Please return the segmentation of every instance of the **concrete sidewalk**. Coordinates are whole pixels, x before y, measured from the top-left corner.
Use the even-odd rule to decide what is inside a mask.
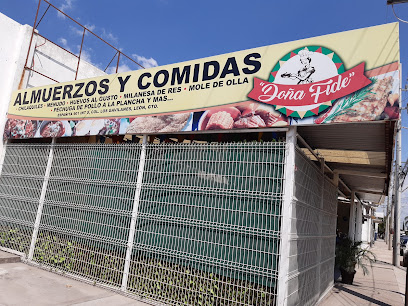
[[[49,272],[20,262],[19,257],[5,252],[0,251],[0,306],[39,305],[78,305],[82,306],[101,305],[135,305],[142,306],[147,304],[137,301],[111,291],[97,287]],[[406,274],[405,268],[392,266],[392,253],[383,240],[376,242],[371,250],[376,254],[377,261],[369,275],[364,276],[361,270],[357,271],[353,285],[348,285],[336,282],[334,287],[320,303],[321,306],[366,305],[404,305],[405,281]]]
[[[78,305],[82,306],[105,305],[116,305],[114,306],[129,305],[146,306],[146,304],[102,288],[97,287],[65,277],[22,263],[19,257],[5,252],[0,251],[0,306],[41,305]]]
[[[358,270],[355,276],[353,285],[347,285],[340,282],[336,282],[334,287],[326,297],[320,302],[319,306],[366,305],[404,305],[405,299],[405,287],[406,269],[402,267],[394,267],[392,264],[392,250],[388,250],[388,247],[383,240],[377,240],[371,250],[377,256],[377,261],[374,265],[369,275],[364,276],[361,270]],[[402,256],[399,257],[402,261]]]

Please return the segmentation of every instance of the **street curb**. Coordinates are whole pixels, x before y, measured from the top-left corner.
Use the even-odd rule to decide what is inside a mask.
[[[17,255],[11,254],[3,253],[1,257],[0,255],[0,264],[12,263],[16,263],[21,262],[21,258]],[[3,254],[7,254],[8,255],[3,255]]]

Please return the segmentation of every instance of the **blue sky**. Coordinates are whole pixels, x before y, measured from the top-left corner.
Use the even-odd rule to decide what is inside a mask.
[[[347,0],[339,1],[315,0],[311,1],[297,0],[288,1],[254,0],[250,1],[236,0],[213,1],[159,0],[142,1],[70,0],[52,0],[51,2],[110,43],[146,67],[168,64],[257,47],[382,24],[397,21],[390,6],[386,6],[386,0]],[[61,16],[50,10],[39,26],[40,33],[66,47],[74,53],[78,52],[82,34],[81,29]],[[33,25],[38,0],[0,0],[2,13],[22,24]],[[96,65],[104,69],[114,55],[113,51],[99,43],[87,34],[83,56]],[[400,23],[400,40],[403,86],[407,84],[408,68],[408,24]],[[408,3],[393,6],[397,15],[403,19],[408,20]],[[406,161],[408,157],[408,129],[403,131],[403,147],[402,160]],[[138,69],[129,61],[123,60],[121,64],[121,71]],[[403,125],[408,127],[407,110],[403,114]],[[408,93],[403,93],[403,107],[407,106]],[[408,205],[408,190],[404,194],[404,203]],[[44,2],[40,12],[44,12],[46,6]],[[402,215],[408,215],[408,206],[405,211]],[[107,71],[112,72],[114,68],[110,67]]]

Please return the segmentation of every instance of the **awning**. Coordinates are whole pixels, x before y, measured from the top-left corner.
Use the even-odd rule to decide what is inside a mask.
[[[381,122],[334,124],[330,125],[310,126],[298,126],[298,133],[307,143],[319,157],[324,159],[326,163],[333,172],[338,174],[344,184],[339,184],[340,191],[346,196],[351,196],[350,190],[356,192],[357,197],[361,200],[380,204],[383,200],[385,195],[387,195],[393,157],[393,151],[395,127],[396,121],[383,121]],[[312,160],[317,161],[316,157],[310,152],[303,143],[299,141],[299,145],[302,149]],[[333,178],[333,174],[326,168],[326,173]]]

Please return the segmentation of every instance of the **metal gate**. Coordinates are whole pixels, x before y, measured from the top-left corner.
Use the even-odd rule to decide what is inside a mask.
[[[258,143],[198,144],[124,144],[116,145],[94,144],[40,144],[10,144],[6,147],[0,182],[0,247],[24,253],[29,262],[96,284],[125,292],[151,302],[181,305],[275,305],[278,271],[282,193],[284,181],[285,142]]]

